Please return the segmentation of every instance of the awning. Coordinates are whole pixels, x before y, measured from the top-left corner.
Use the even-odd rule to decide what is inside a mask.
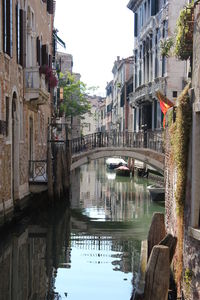
[[[57,33],[55,32],[58,32],[54,30],[53,32],[53,36],[54,38],[57,42],[59,44],[63,47],[66,48],[66,44],[65,43],[62,39],[58,37]]]

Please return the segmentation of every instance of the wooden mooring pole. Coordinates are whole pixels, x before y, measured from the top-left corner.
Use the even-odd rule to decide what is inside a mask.
[[[48,156],[47,161],[48,183],[48,195],[50,200],[55,202],[68,195],[69,190],[70,186],[70,175],[71,159],[71,155],[70,144],[68,143],[65,144],[48,143]],[[53,152],[52,150],[53,147]]]
[[[156,245],[158,246],[154,246],[149,259],[147,266],[145,278],[144,299],[145,300],[167,300],[168,298],[169,280],[170,273],[169,254],[169,248],[166,246],[160,245]]]

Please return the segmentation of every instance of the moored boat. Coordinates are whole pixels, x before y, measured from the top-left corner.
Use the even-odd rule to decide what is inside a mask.
[[[118,158],[112,157],[114,158],[110,158],[106,159],[106,164],[109,169],[115,169],[119,167],[120,166],[127,166],[127,162],[124,160],[120,158]]]
[[[149,186],[148,185],[147,189],[149,192],[152,200],[155,201],[164,201],[165,199],[165,188],[163,186],[154,184]]]
[[[130,175],[131,170],[127,167],[125,166],[121,166],[117,168],[116,169],[116,175],[120,176],[124,176],[129,177]]]

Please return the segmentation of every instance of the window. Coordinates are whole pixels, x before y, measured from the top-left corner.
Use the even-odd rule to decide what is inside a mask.
[[[20,6],[18,2],[16,5],[16,49],[17,63],[20,63]]]
[[[137,110],[138,109],[134,108],[134,131],[136,131],[136,127],[137,115]]]
[[[12,0],[3,0],[3,51],[11,57],[12,57],[12,19]]]
[[[155,99],[154,102],[154,129],[158,128],[157,127],[157,105],[158,103]]]
[[[145,2],[144,7],[144,21],[146,24],[147,16],[147,2]]]
[[[164,56],[162,56],[162,77],[164,77],[166,70],[166,57]]]
[[[6,135],[8,138],[9,134],[9,97],[6,97]]]
[[[134,36],[137,37],[138,35],[138,15],[139,14],[135,13],[134,18]]]
[[[47,11],[49,14],[53,14],[54,10],[54,7],[53,0],[47,0]]]
[[[20,102],[20,140],[23,141],[24,137],[24,115],[23,106],[23,102]]]
[[[2,1],[0,1],[0,21],[1,19],[0,24],[0,53],[2,50],[2,32],[3,34],[2,29],[2,24],[3,26],[2,21]]]
[[[48,45],[44,44],[43,46],[42,44],[42,65],[49,65],[48,49]]]
[[[39,67],[41,64],[41,43],[39,37],[37,37],[36,42],[37,56],[37,60]]]
[[[151,0],[151,16],[153,16],[157,14],[159,10],[159,0]]]
[[[173,91],[172,94],[174,99],[175,98],[177,97],[177,91]]]
[[[18,2],[16,5],[16,53],[17,63],[24,67],[25,67],[26,63],[26,13],[24,10],[20,9],[20,6]]]

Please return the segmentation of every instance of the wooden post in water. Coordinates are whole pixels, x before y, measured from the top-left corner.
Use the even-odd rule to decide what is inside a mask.
[[[169,247],[169,263],[171,264],[175,251],[177,243],[177,238],[171,235],[172,234],[167,234],[164,239],[160,241],[159,245],[163,245]]]
[[[57,150],[56,157],[56,164],[55,181],[55,195],[58,201],[59,199],[60,201],[63,192],[62,179],[62,171],[61,154],[61,150],[60,146]]]
[[[155,212],[157,213],[154,213],[149,231],[147,240],[148,242],[148,255],[147,259],[149,259],[152,249],[154,246],[159,244],[161,240],[165,237],[165,231],[164,214],[162,213]]]
[[[53,179],[53,172],[52,157],[52,153],[51,144],[49,141],[47,151],[47,169],[48,185],[48,196],[51,201],[53,201],[54,195],[53,184],[54,186]]]
[[[69,145],[69,143],[68,142],[62,150],[61,160],[62,168],[62,181],[63,189],[64,193],[68,192],[70,187],[70,176],[71,158],[71,153]]]
[[[144,299],[145,300],[167,300],[168,298],[169,280],[170,273],[169,252],[169,248],[166,246],[160,245],[156,245],[158,246],[154,246],[148,262],[145,278]]]

